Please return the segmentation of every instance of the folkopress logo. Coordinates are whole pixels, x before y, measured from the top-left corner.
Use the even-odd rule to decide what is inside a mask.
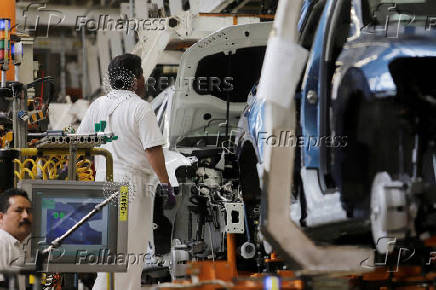
[[[29,3],[23,10],[22,16],[24,19],[24,25],[18,24],[16,26],[16,31],[22,31],[28,33],[38,33],[38,36],[44,38],[48,38],[49,34],[50,28],[60,25],[65,19],[65,15],[62,11],[54,9],[49,9],[46,3]],[[47,25],[41,25],[41,17],[47,18]],[[41,30],[45,28],[45,31]]]
[[[119,18],[114,18],[113,16],[106,14],[100,14],[96,20],[94,17],[82,16],[77,16],[76,20],[75,29],[77,31],[81,31],[83,28],[87,31],[113,31],[129,33],[132,31],[139,31],[143,30],[148,31],[160,31],[165,30],[167,21],[167,19],[163,18],[154,18],[148,19],[134,18],[130,18],[126,15]]]
[[[74,27],[75,31],[95,32],[98,31],[112,31],[128,33],[142,31],[161,31],[167,28],[168,18],[149,18],[145,19],[137,18],[130,18],[126,15],[98,14],[80,15],[73,19],[67,19],[68,15],[63,11],[47,7],[47,3],[38,3],[32,2],[24,7],[21,16],[23,19],[22,23],[16,25],[15,29],[18,31],[33,34],[33,37],[48,38],[51,30],[56,27],[63,26],[71,26],[65,23],[74,23]]]

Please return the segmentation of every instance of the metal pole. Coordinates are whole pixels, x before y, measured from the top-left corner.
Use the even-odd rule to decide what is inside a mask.
[[[15,75],[14,77],[16,82],[20,81],[19,80],[19,66],[17,65],[15,65]]]
[[[77,169],[77,146],[73,144],[70,144],[69,149],[69,154],[70,154],[68,162],[68,179],[71,180],[77,180],[77,173],[76,175]]]
[[[13,91],[13,95],[12,118],[13,125],[14,143],[14,147],[16,148],[20,148],[19,143],[19,121],[18,117],[19,103],[19,97],[17,96],[17,92]]]
[[[60,98],[64,99],[65,101],[66,95],[66,57],[65,46],[62,46],[60,54]],[[61,40],[64,41],[65,37],[64,33],[62,33],[61,36]]]
[[[6,87],[6,71],[3,71],[2,69],[1,74],[1,86],[2,88]]]
[[[24,88],[20,91],[14,90],[13,95],[13,115],[12,117],[13,121],[14,143],[14,148],[27,148],[27,120],[21,120],[18,116],[18,111],[26,111],[26,93]]]
[[[87,94],[88,86],[87,88],[88,82],[88,75],[87,60],[86,41],[86,37],[85,30],[83,27],[81,31],[82,41],[82,98],[86,99],[85,98]]]
[[[16,276],[14,275],[9,275],[9,288],[10,290],[14,290],[15,288],[15,284],[16,278],[15,280]]]
[[[32,289],[33,290],[38,290],[42,288],[41,285],[41,280],[40,275],[34,275],[34,283]]]
[[[132,20],[135,16],[135,13],[134,8],[135,10],[134,0],[129,0],[130,18],[131,16]]]
[[[2,66],[1,83],[1,87],[6,87],[7,72],[9,68],[9,37],[9,23],[10,23],[8,19],[4,19],[4,30],[3,49],[2,47],[3,52],[3,56],[4,58]]]
[[[13,95],[13,121],[14,143],[14,148],[22,148],[27,147],[27,120],[20,120],[18,117],[18,111],[27,111],[27,95],[25,88],[17,92],[14,88]],[[15,46],[15,50],[14,67],[15,68],[14,77],[15,82],[19,82],[19,66],[22,60],[21,55],[22,51],[21,46],[16,43]]]

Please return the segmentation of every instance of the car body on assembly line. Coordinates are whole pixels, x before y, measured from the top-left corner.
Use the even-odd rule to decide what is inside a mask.
[[[164,91],[152,101],[152,107],[156,114],[168,146],[165,151],[167,166],[172,163],[169,171],[171,183],[178,185],[177,206],[172,210],[164,210],[164,216],[155,216],[155,235],[156,255],[164,256],[165,264],[169,265],[172,278],[183,278],[186,274],[186,262],[193,260],[218,259],[226,254],[225,233],[239,233],[236,243],[241,249],[238,266],[256,269],[255,249],[262,247],[254,243],[262,243],[262,239],[257,239],[253,223],[244,223],[245,218],[252,220],[259,220],[260,206],[247,217],[240,191],[238,166],[235,151],[235,139],[240,130],[237,126],[240,115],[247,103],[247,97],[252,85],[260,76],[268,38],[272,27],[272,21],[226,27],[193,44],[182,56],[175,84]]]
[[[299,44],[311,51],[296,94],[297,124],[296,132],[282,132],[277,136],[268,136],[266,132],[265,99],[255,97],[257,86],[254,82],[238,126],[243,129],[237,140],[241,186],[244,200],[258,203],[261,197],[264,146],[296,146],[296,152],[292,194],[291,217],[315,240],[334,243],[344,235],[371,233],[380,253],[388,251],[387,241],[379,243],[382,238],[392,237],[417,241],[435,233],[436,225],[432,220],[436,200],[431,193],[435,191],[436,86],[431,73],[436,64],[436,31],[431,24],[436,14],[436,1],[327,0],[305,0],[299,22]],[[278,74],[277,82],[285,82]]]

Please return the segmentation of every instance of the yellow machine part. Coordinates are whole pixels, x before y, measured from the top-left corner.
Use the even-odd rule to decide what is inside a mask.
[[[0,137],[0,148],[4,148],[8,147],[8,145],[13,143],[13,132],[11,131],[9,132],[7,132],[4,136]]]
[[[18,159],[14,159],[14,163],[17,164],[18,168],[14,173],[18,180],[21,180],[27,178],[32,179],[36,179],[39,173],[41,175],[43,180],[57,179],[59,175],[62,170],[66,165],[68,161],[67,155],[52,155],[45,158],[45,157],[30,158],[26,159],[22,162]],[[92,169],[92,163],[89,159],[84,159],[77,162],[77,172],[78,180],[83,181],[94,181],[94,173]]]
[[[32,114],[29,114],[29,118],[28,123],[30,125],[38,122],[47,118],[47,116],[45,112],[41,110],[36,111],[30,113]]]
[[[77,164],[77,170],[78,180],[83,181],[94,181],[94,173],[91,167],[92,166],[92,162],[90,160],[86,159],[78,161]]]

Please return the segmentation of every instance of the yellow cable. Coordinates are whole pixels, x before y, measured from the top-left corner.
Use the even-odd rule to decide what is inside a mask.
[[[18,164],[18,171],[16,170],[15,169],[14,173],[17,177],[19,181],[20,180],[22,179],[21,176],[22,166],[20,165],[22,165],[20,160],[19,159],[15,159],[14,158],[13,163]]]
[[[32,172],[32,171],[27,168],[23,168],[22,177],[24,178],[25,176],[26,171],[31,179],[35,179],[35,177]]]
[[[23,168],[26,168],[26,165],[29,163],[33,164],[32,165],[32,174],[34,177],[37,176],[37,167],[35,161],[32,159],[27,159],[25,160],[24,160],[23,164]],[[32,179],[34,179],[33,177]]]
[[[38,176],[38,168],[41,172],[43,180],[54,179],[58,178],[58,172],[62,171],[68,160],[66,155],[50,155],[46,157],[39,157],[35,160],[31,158],[26,159],[22,162],[18,159],[14,159],[14,163],[18,164],[18,170],[14,171],[14,175],[20,180],[24,179],[27,173],[29,178],[34,179]],[[94,181],[94,172],[92,169],[92,162],[88,159],[84,159],[77,162],[77,173],[79,181]]]
[[[85,159],[77,162],[77,171],[78,179],[81,181],[94,181],[93,172],[92,168],[91,170],[92,163],[90,160],[86,159]]]
[[[43,167],[45,172],[46,169],[49,175],[49,179],[53,179],[57,177],[57,170],[56,165],[52,158],[50,158]],[[50,170],[50,165],[52,165],[52,167]]]

